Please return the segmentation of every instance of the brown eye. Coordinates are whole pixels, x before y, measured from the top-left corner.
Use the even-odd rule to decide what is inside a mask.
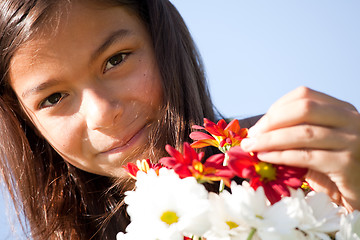
[[[45,99],[41,104],[40,107],[42,108],[49,107],[53,106],[57,104],[66,96],[68,95],[64,93],[60,93],[58,92],[53,94],[52,94]]]
[[[105,67],[104,72],[105,72],[120,64],[122,62],[123,62],[127,55],[128,57],[129,53],[120,53],[118,54],[117,54],[108,59],[108,60]]]

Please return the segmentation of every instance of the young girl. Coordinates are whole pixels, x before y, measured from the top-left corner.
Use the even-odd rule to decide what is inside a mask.
[[[28,237],[35,239],[114,239],[117,232],[124,230],[129,221],[121,204],[124,191],[133,186],[121,167],[127,162],[145,158],[155,161],[164,155],[164,145],[169,144],[179,149],[184,141],[190,141],[189,136],[192,125],[202,123],[204,116],[215,121],[219,116],[214,112],[205,81],[201,61],[184,22],[174,7],[166,0],[102,0],[60,0],[56,1],[38,0],[27,1],[7,0],[1,2],[0,37],[1,54],[0,127],[1,140],[0,145],[2,174],[19,214],[25,217],[30,230]],[[321,93],[302,87],[280,98],[250,131],[250,138],[243,142],[242,146],[246,151],[259,151],[259,158],[266,161],[310,168],[308,179],[316,190],[325,191],[338,203],[344,205],[350,210],[360,209],[360,177],[357,173],[360,169],[360,115],[353,106]],[[257,117],[242,121],[242,127],[249,127],[256,121]]]

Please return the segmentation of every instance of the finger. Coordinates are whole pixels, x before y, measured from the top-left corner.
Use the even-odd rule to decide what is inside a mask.
[[[328,150],[342,150],[349,146],[353,139],[353,135],[343,131],[336,129],[312,125],[303,124],[285,128],[283,128],[264,133],[254,137],[247,138],[242,140],[241,145],[244,151],[251,152],[270,151],[292,149],[302,149],[306,148]]]
[[[259,152],[257,156],[260,160],[271,163],[276,164],[280,164],[299,167],[311,169],[325,174],[337,174],[346,170],[343,169],[352,169],[348,167],[351,165],[352,161],[348,156],[349,154],[345,152],[341,151],[328,151],[324,150],[302,149],[296,150],[275,151],[267,152]]]
[[[327,194],[332,199],[334,203],[339,204],[341,204],[341,194],[336,184],[331,180],[330,180],[328,176],[322,173],[317,172],[310,169],[306,175],[305,180],[309,183],[310,187],[316,191],[317,192],[323,192]]]
[[[276,129],[297,125],[305,123],[315,125],[332,127],[355,126],[360,130],[360,117],[359,113],[331,104],[325,103],[320,103],[315,101],[302,99],[285,105],[279,108],[274,108],[266,114],[256,123],[254,127],[250,128],[249,133],[249,137],[262,133]]]
[[[252,129],[250,127],[249,136],[255,135],[257,132],[261,132],[263,125],[266,125],[267,119],[271,113],[275,114],[286,105],[291,104],[295,102],[303,102],[305,107],[307,106],[307,102],[312,102],[320,104],[326,104],[331,106],[349,110],[349,111],[354,113],[358,113],[355,107],[348,103],[335,98],[328,95],[311,89],[306,87],[300,87],[287,94],[274,103],[270,108],[267,114],[257,122],[257,123]],[[286,109],[291,110],[284,113],[285,115],[296,110],[299,112],[304,110],[300,109],[293,109],[288,106]],[[296,105],[289,105],[292,106]]]
[[[283,96],[272,105],[269,110],[282,106],[288,103],[302,99],[311,99],[315,101],[322,102],[327,102],[327,103],[336,105],[340,107],[345,108],[349,110],[356,111],[355,107],[349,103],[338,99],[321,92],[317,91],[314,90],[307,87],[301,86]]]
[[[306,176],[306,180],[312,188],[316,191],[324,192],[325,193],[332,198],[333,202],[339,205],[342,205],[351,212],[355,209],[360,209],[360,205],[359,196],[360,196],[359,175],[356,175],[356,172],[351,174],[347,174],[345,173],[341,175],[334,174],[328,175],[314,171],[310,169]]]

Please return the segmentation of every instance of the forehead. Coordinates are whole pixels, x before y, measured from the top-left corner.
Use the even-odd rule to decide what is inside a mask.
[[[10,82],[17,78],[22,71],[28,72],[29,68],[37,68],[41,66],[43,70],[55,62],[58,63],[63,63],[72,59],[78,58],[89,59],[89,52],[93,51],[101,45],[106,37],[115,32],[123,31],[142,39],[145,41],[150,41],[146,27],[134,11],[128,7],[112,4],[96,4],[92,1],[76,1],[62,6],[61,13],[53,11],[53,14],[58,16],[50,17],[50,21],[45,21],[39,29],[35,32],[31,39],[24,43],[17,51],[12,59],[10,66]],[[14,69],[18,74],[14,77]]]
[[[43,21],[35,22],[33,27],[31,37],[29,42],[34,42],[35,41],[44,43],[49,40],[55,40],[67,34],[68,39],[76,42],[76,39],[83,36],[90,31],[96,31],[101,34],[101,30],[105,33],[115,25],[125,26],[129,28],[138,27],[137,25],[143,25],[143,23],[135,12],[134,9],[119,3],[115,4],[114,1],[79,0],[71,1],[69,0],[63,5],[58,4],[49,8],[44,17],[40,19]]]

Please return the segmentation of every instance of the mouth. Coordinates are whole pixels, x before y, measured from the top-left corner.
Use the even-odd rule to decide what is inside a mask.
[[[149,124],[147,124],[144,126],[138,131],[136,133],[125,138],[125,141],[119,141],[114,143],[108,148],[103,151],[100,152],[101,155],[105,154],[110,155],[108,154],[113,154],[123,152],[132,147],[141,137],[145,131],[149,126]]]

